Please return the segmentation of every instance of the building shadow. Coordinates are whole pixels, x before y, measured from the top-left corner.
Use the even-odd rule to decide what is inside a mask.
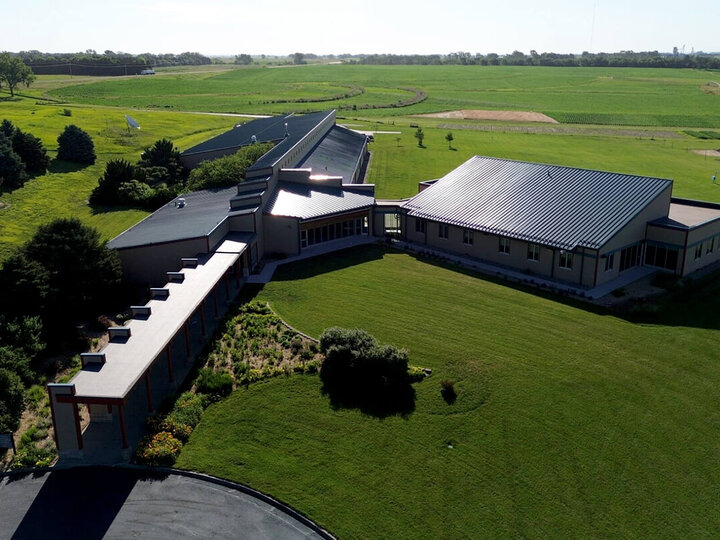
[[[100,539],[104,537],[138,481],[138,473],[121,469],[89,467],[51,472],[11,538],[16,539],[44,538],[63,539],[75,539],[82,538],[88,540]]]
[[[387,251],[385,245],[373,244],[364,244],[324,254],[320,254],[314,257],[295,262],[279,265],[271,281],[291,281],[304,279],[332,272],[375,260],[381,260]]]

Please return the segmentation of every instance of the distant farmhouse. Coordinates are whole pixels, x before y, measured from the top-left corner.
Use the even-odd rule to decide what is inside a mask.
[[[177,198],[108,243],[120,254],[128,280],[150,286],[151,300],[145,305],[131,307],[133,318],[124,326],[110,329],[110,342],[101,352],[82,355],[83,368],[68,384],[49,384],[56,439],[61,456],[113,461],[112,452],[127,454],[142,433],[144,416],[182,381],[189,369],[193,343],[202,342],[244,283],[270,259],[309,256],[377,238],[396,238],[401,245],[482,264],[499,274],[512,274],[592,296],[657,270],[684,276],[720,261],[720,205],[671,198],[672,180],[628,175],[476,156],[438,180],[420,182],[418,195],[406,200],[377,201],[373,185],[363,184],[368,155],[366,136],[336,125],[334,110],[301,116],[280,116],[253,120],[183,152],[182,159],[189,168],[257,142],[274,142],[274,147],[246,171],[246,179],[236,187],[190,193]],[[83,433],[77,406],[86,403],[92,421]]]

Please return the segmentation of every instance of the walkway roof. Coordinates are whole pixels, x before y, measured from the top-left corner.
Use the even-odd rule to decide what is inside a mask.
[[[295,217],[302,219],[310,219],[368,208],[374,205],[374,191],[366,188],[354,188],[349,185],[341,187],[333,187],[318,185],[312,185],[290,182],[279,182],[273,197],[268,203],[266,213],[273,215]]]
[[[76,396],[109,399],[125,397],[174,337],[231,266],[238,260],[252,238],[250,234],[231,233],[212,254],[198,256],[200,264],[195,268],[183,268],[179,271],[185,275],[183,282],[170,282],[165,285],[170,295],[165,299],[154,299],[145,304],[151,308],[152,314],[145,320],[133,319],[124,326],[130,328],[131,336],[124,342],[111,342],[100,352],[105,354],[106,362],[102,364],[88,364],[69,382],[75,385]]]
[[[412,198],[403,205],[408,215],[572,251],[577,246],[596,249],[602,246],[657,197],[672,185],[671,180],[493,158],[475,156]]]

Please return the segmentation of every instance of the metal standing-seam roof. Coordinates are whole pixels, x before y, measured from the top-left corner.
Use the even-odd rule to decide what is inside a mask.
[[[412,198],[403,205],[408,215],[572,251],[575,247],[600,248],[644,208],[672,184],[672,180],[485,157],[475,156]]]
[[[370,207],[374,205],[374,191],[365,189],[353,189],[346,186],[341,188],[337,187],[316,186],[291,182],[279,182],[276,191],[267,206],[267,213],[272,215],[294,217],[302,219],[311,219],[327,215],[338,214]]]
[[[301,168],[312,168],[314,174],[322,174],[342,177],[346,183],[350,183],[357,168],[364,154],[366,142],[366,136],[340,126],[335,125],[326,135],[296,167]]]

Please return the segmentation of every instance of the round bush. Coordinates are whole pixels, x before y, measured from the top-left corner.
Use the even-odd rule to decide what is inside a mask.
[[[182,443],[170,433],[164,431],[156,434],[147,436],[139,442],[136,452],[136,461],[141,464],[156,466],[164,466],[169,467],[173,465],[182,448]]]
[[[96,156],[93,142],[89,134],[77,126],[69,124],[58,138],[58,159],[68,161],[84,164],[94,164],[96,160]]]

